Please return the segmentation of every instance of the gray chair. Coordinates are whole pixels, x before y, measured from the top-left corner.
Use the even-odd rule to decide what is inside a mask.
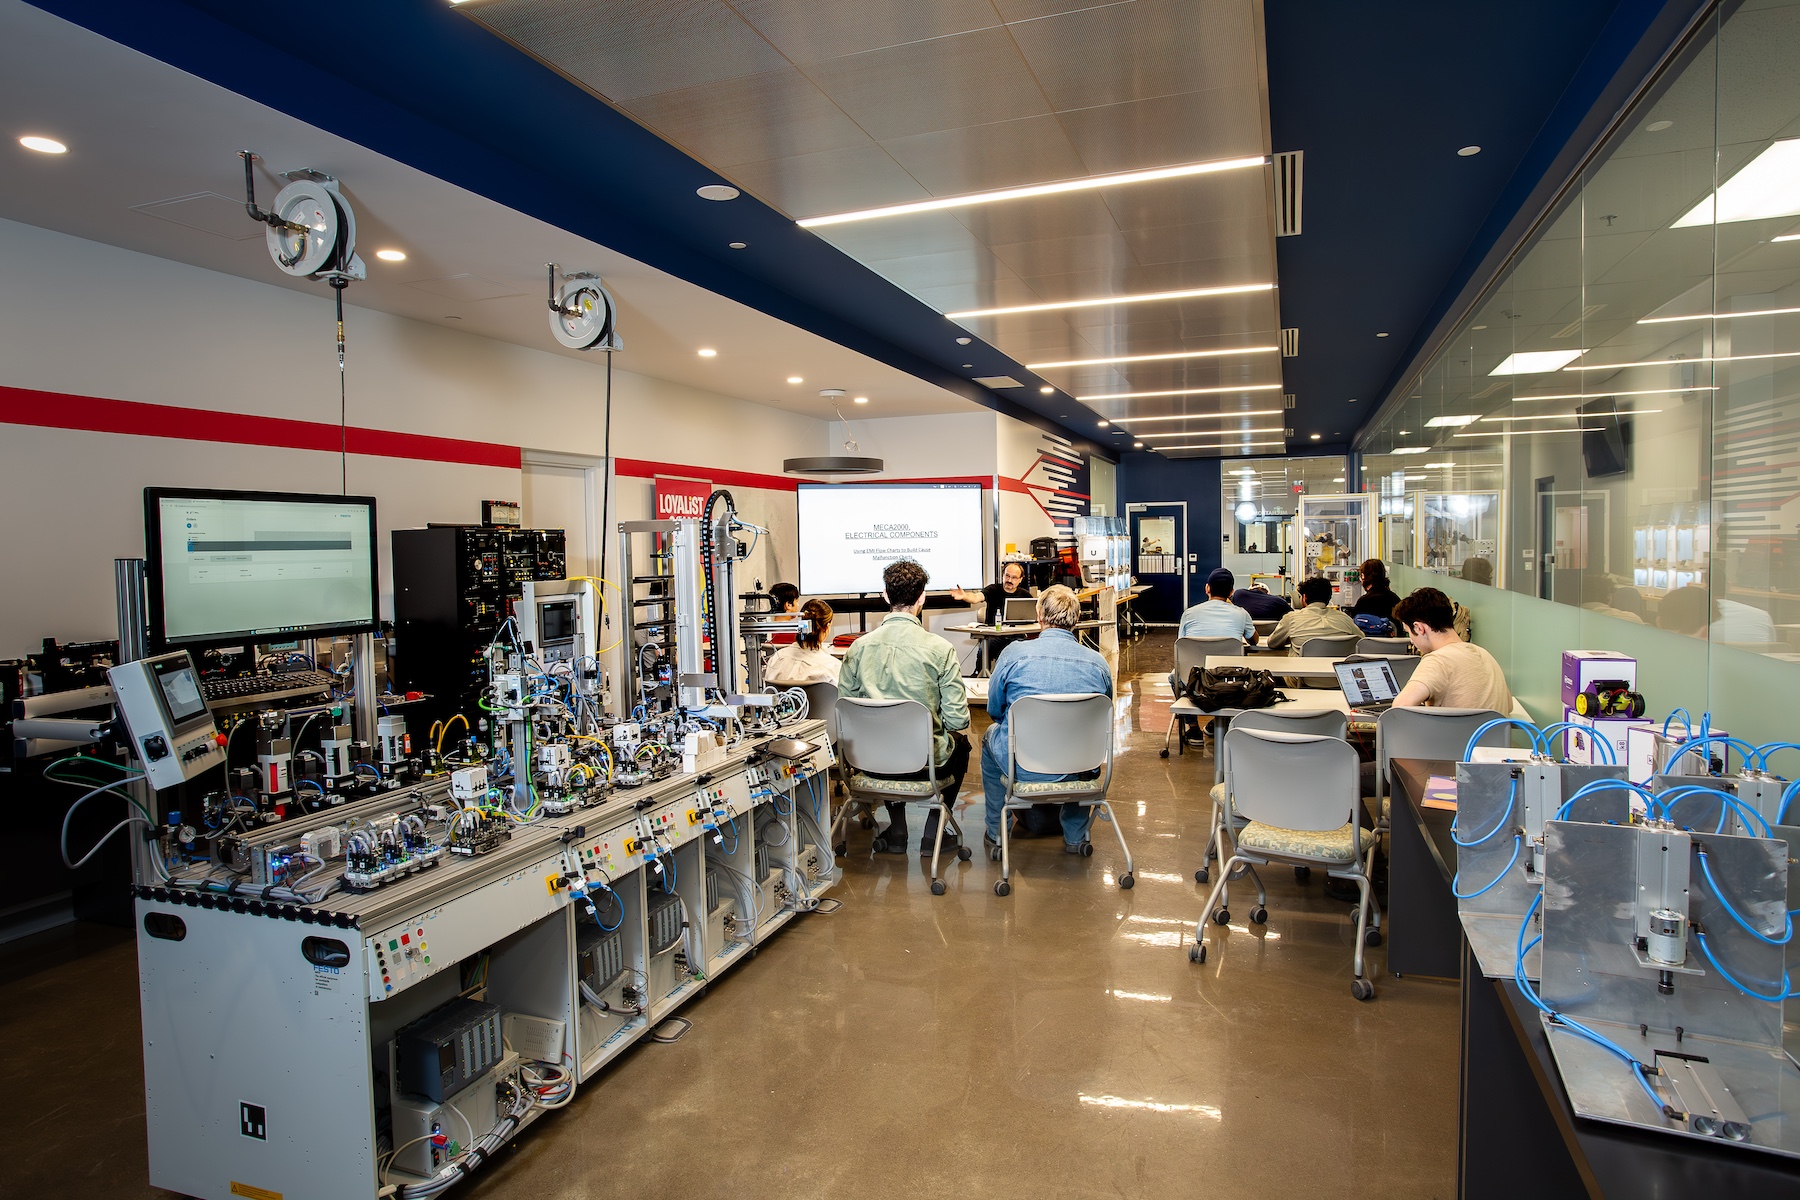
[[[1461,761],[1471,738],[1482,725],[1503,717],[1493,710],[1428,707],[1389,708],[1377,719],[1375,748],[1376,768],[1376,815],[1383,828],[1387,823],[1391,760],[1398,758]],[[1504,747],[1509,745],[1510,727],[1502,726],[1490,730],[1481,738],[1481,746]]]
[[[1025,810],[1042,803],[1074,803],[1101,810],[1113,827],[1125,858],[1125,869],[1118,879],[1120,889],[1131,889],[1134,883],[1132,858],[1121,828],[1106,798],[1112,774],[1113,744],[1112,701],[1099,693],[1031,695],[1012,702],[1006,714],[1008,745],[1004,804],[997,855],[1003,875],[993,888],[999,897],[1010,894],[1010,836],[1006,812]],[[1017,778],[1020,769],[1046,775],[1093,777],[1058,781],[1028,781]],[[1084,843],[1083,856],[1092,855],[1091,842]]]
[[[1232,853],[1210,891],[1189,955],[1191,962],[1205,963],[1207,950],[1204,940],[1206,920],[1222,926],[1229,922],[1228,889],[1233,869],[1278,863],[1324,868],[1330,876],[1355,881],[1359,891],[1356,915],[1352,994],[1358,1001],[1373,998],[1374,984],[1363,975],[1364,946],[1379,942],[1379,931],[1369,923],[1374,904],[1371,880],[1377,837],[1358,826],[1359,776],[1357,752],[1341,739],[1233,726],[1225,736],[1233,784],[1226,792],[1226,821],[1245,820]],[[1249,875],[1257,889],[1257,902],[1248,915],[1253,924],[1267,923],[1266,892],[1253,870]]]
[[[1363,637],[1356,645],[1353,652],[1358,655],[1381,656],[1411,655],[1411,643],[1407,637]]]
[[[1341,659],[1355,653],[1357,644],[1361,639],[1359,635],[1324,635],[1309,637],[1295,644],[1297,657],[1314,657]],[[1329,680],[1296,678],[1290,681],[1292,686],[1304,688],[1334,689],[1338,687],[1335,677]]]
[[[840,740],[837,712],[839,694],[837,685],[827,682],[797,685],[808,697],[808,718],[822,720],[825,724],[826,739],[834,751],[829,774],[834,796],[843,790],[846,778],[841,755],[836,751]],[[860,816],[862,829],[874,828],[875,822],[872,808],[866,801],[852,801],[838,808],[831,826],[831,838],[834,854],[841,856],[847,851],[847,843],[840,835],[847,827],[849,818]]]
[[[1236,637],[1208,637],[1204,638],[1177,638],[1175,646],[1175,663],[1172,675],[1175,682],[1185,682],[1192,667],[1204,667],[1208,656],[1242,655],[1245,651],[1245,643]],[[1186,697],[1179,697],[1171,706],[1169,723],[1160,757],[1168,758],[1170,742],[1184,720],[1194,720],[1207,714]],[[1177,753],[1185,753],[1184,748],[1180,748]]]
[[[946,800],[933,763],[931,715],[920,702],[908,700],[876,700],[840,697],[836,707],[840,740],[839,747],[845,763],[846,783],[851,799],[868,804],[923,802],[938,808],[940,815],[931,863],[931,892],[942,896],[947,889],[939,870],[944,831],[950,829],[963,841],[950,801]],[[965,862],[973,856],[967,844],[958,846],[957,857]],[[893,778],[925,771],[926,779]]]
[[[1239,715],[1232,723],[1232,728],[1257,729],[1346,740],[1348,729],[1347,714],[1337,710],[1284,711],[1254,710]],[[1236,830],[1224,818],[1226,798],[1233,781],[1228,752],[1222,756],[1223,780],[1211,789],[1211,812],[1207,860],[1195,873],[1196,883],[1209,883],[1210,861],[1228,859],[1227,840],[1235,837]],[[1305,868],[1297,868],[1297,877],[1304,881],[1306,876],[1298,873]]]

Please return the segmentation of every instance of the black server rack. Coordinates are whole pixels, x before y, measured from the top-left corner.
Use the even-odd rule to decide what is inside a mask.
[[[481,714],[478,702],[487,681],[484,656],[521,597],[524,581],[562,579],[566,573],[566,538],[564,530],[442,525],[398,530],[392,532],[396,654],[392,670],[397,689],[423,691],[432,699],[408,709],[408,727],[415,738],[424,738],[427,728],[413,728],[416,722],[430,723],[461,712],[475,727]]]

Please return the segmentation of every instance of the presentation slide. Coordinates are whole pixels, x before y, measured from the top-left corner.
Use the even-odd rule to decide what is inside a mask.
[[[931,591],[943,591],[955,586],[978,589],[985,581],[980,485],[976,484],[880,484],[852,485],[799,484],[798,491],[799,588],[806,595],[880,593],[882,572],[889,563],[906,557],[920,562],[929,571]]]

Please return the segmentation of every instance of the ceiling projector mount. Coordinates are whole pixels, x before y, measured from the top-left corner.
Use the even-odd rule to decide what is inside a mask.
[[[266,225],[265,238],[270,257],[285,274],[300,278],[322,279],[340,291],[349,281],[366,279],[366,266],[355,253],[356,230],[354,213],[334,177],[311,169],[285,172],[289,183],[279,191],[268,211],[259,208],[255,199],[253,165],[258,156],[248,151],[240,151],[245,176],[246,210],[251,218]]]
[[[617,311],[615,302],[596,274],[585,272],[571,272],[564,275],[559,286],[557,264],[550,262],[547,266],[548,278],[547,298],[551,331],[556,340],[566,348],[585,351],[595,349],[614,351],[622,348],[616,326]]]

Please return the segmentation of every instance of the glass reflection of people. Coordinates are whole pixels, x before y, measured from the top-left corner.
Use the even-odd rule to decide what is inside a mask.
[[[1000,582],[986,585],[978,591],[968,591],[957,585],[951,589],[951,594],[958,602],[972,604],[981,603],[985,606],[983,624],[993,626],[999,623],[1006,598],[1031,598],[1037,594],[1027,583],[1025,563],[1009,562],[1003,565]]]
[[[1461,566],[1460,577],[1468,581],[1492,587],[1494,575],[1493,563],[1485,557],[1476,556],[1465,559]]]
[[[1634,623],[1644,623],[1642,597],[1634,588],[1617,584],[1613,577],[1604,571],[1591,568],[1583,571],[1580,580],[1580,607],[1585,611],[1593,612]]]
[[[1706,636],[1709,628],[1718,617],[1718,611],[1707,590],[1697,586],[1688,586],[1667,592],[1658,603],[1657,623],[1660,628],[1686,636],[1699,638]]]

